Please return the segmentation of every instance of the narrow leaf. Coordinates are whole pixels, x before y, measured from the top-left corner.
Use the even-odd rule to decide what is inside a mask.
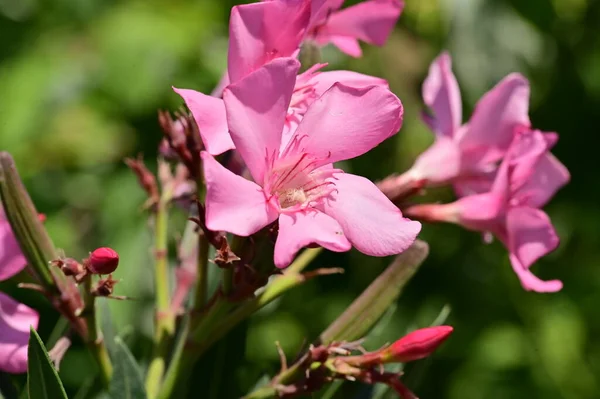
[[[409,249],[396,257],[392,264],[371,283],[365,290],[320,336],[320,342],[325,344],[335,341],[352,341],[364,337],[386,311],[396,300],[404,287],[425,259],[428,253],[428,246],[425,242],[417,240]]]
[[[49,261],[57,258],[54,246],[39,218],[35,207],[21,180],[11,155],[6,152],[0,152],[0,195],[5,213],[17,241],[26,259],[40,281],[47,288],[55,288],[54,280],[48,265]]]
[[[46,349],[35,329],[31,328],[28,350],[28,390],[30,399],[67,399],[66,393],[55,369],[51,362]]]
[[[121,338],[116,337],[114,341],[113,364],[114,368],[113,376],[109,390],[110,399],[147,399],[141,371],[138,366],[135,359]]]

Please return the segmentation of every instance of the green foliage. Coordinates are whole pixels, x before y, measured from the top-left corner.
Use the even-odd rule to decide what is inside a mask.
[[[28,380],[27,385],[28,387],[29,399],[68,399],[61,381],[49,357],[45,347],[41,339],[35,329],[31,328],[28,350]]]
[[[114,341],[114,345],[111,352],[111,358],[114,369],[113,376],[109,390],[109,395],[111,399],[146,399],[146,394],[141,371],[135,359],[121,338],[116,337]]]

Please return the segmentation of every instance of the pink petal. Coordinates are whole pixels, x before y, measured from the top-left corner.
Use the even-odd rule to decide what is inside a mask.
[[[309,80],[314,86],[315,91],[318,96],[322,95],[337,82],[339,82],[350,87],[360,88],[372,86],[379,86],[386,89],[389,88],[387,81],[384,79],[349,71],[329,71],[317,73]]]
[[[334,36],[346,36],[356,38],[364,41],[368,43],[380,46],[384,44],[391,33],[402,11],[404,5],[403,2],[392,0],[369,0],[333,13],[329,17],[324,28],[329,35]]]
[[[463,134],[459,138],[463,150],[472,157],[469,161],[473,164],[482,164],[495,161],[501,158],[511,143],[516,128],[524,126],[530,126],[528,111],[529,94],[530,90],[528,81],[521,75],[515,73],[509,75],[481,98],[476,107],[466,129],[462,130]]]
[[[545,153],[538,161],[533,172],[526,183],[520,187],[517,196],[522,204],[535,208],[541,208],[549,201],[560,188],[569,182],[570,178],[570,173],[564,165],[550,153]]]
[[[39,320],[39,316],[36,311],[23,304],[17,302],[5,294],[0,293],[0,370],[11,373],[24,373],[27,369],[27,349],[30,332],[30,325],[37,329]]]
[[[458,218],[461,224],[470,229],[484,232],[497,230],[498,224],[503,222],[500,219],[505,212],[507,205],[506,200],[503,196],[493,192],[472,195],[461,198],[454,203],[458,211]]]
[[[20,249],[19,245],[14,236],[8,220],[3,219],[4,215],[0,205],[0,281],[4,281],[15,275],[25,268],[27,262]]]
[[[314,28],[316,27],[325,21],[328,15],[337,10],[344,4],[344,0],[311,0],[311,9],[310,28]]]
[[[400,210],[370,181],[362,177],[350,174],[339,173],[335,175],[334,183],[336,191],[331,194],[332,198],[325,205],[324,211],[340,224],[344,233],[353,246],[363,253],[373,256],[384,256],[401,253],[413,243],[421,228],[421,224],[404,218]]]
[[[356,157],[367,152],[398,131],[402,122],[403,108],[399,99],[388,90],[381,87],[374,86],[363,88],[353,88],[336,83],[311,105],[300,123],[296,132],[296,136],[303,139],[302,144],[303,151],[322,160],[322,164],[331,163]]]
[[[434,60],[429,69],[429,73],[423,84],[422,93],[423,98],[426,105],[433,110],[436,124],[435,133],[450,137],[454,136],[460,126],[462,118],[462,107],[460,91],[455,77],[452,71],[451,58],[449,54],[444,52]]]
[[[344,252],[351,249],[351,245],[347,238],[343,234],[341,226],[331,217],[323,213],[316,211],[310,211],[308,212],[298,212],[291,214],[281,214],[279,218],[279,231],[275,247],[274,257],[275,265],[280,268],[287,267],[293,260],[297,252],[302,248],[310,244],[314,243],[332,251],[339,252]]]
[[[330,35],[328,36],[318,36],[316,39],[317,43],[322,45],[326,44],[330,42],[337,47],[341,51],[346,54],[352,57],[358,58],[362,56],[362,50],[359,43],[357,39],[348,36]]]
[[[508,239],[508,247],[513,268],[519,277],[525,289],[540,292],[554,292],[562,289],[562,284],[559,280],[541,281],[529,271],[530,266],[541,257],[553,251],[559,245],[559,240],[548,216],[542,210],[526,207],[511,208],[507,215],[506,227]]]
[[[249,236],[276,220],[278,215],[277,211],[268,204],[261,187],[255,183],[234,174],[225,168],[206,152],[201,152],[207,189],[206,204],[206,224],[209,229],[215,231],[224,231],[241,236]]]
[[[301,41],[306,31],[310,16],[310,1],[269,1],[265,2],[236,6],[232,8],[230,20],[230,41],[228,55],[228,66],[229,78],[233,84],[266,63],[276,58],[292,56],[299,47]]]
[[[444,136],[438,136],[433,144],[418,157],[410,172],[416,180],[425,179],[429,185],[439,185],[453,180],[460,175],[461,167],[461,155],[460,150],[455,142],[451,138]]]
[[[272,157],[278,152],[289,105],[295,84],[296,75],[300,66],[299,62],[291,58],[280,58],[269,63],[253,72],[240,81],[227,87],[223,94],[229,129],[232,139],[256,182],[262,185],[267,164],[267,157]]]
[[[213,90],[210,95],[214,97],[221,98],[224,88],[228,86],[230,84],[228,71],[225,71],[218,83]]]
[[[513,194],[522,186],[527,183],[537,167],[537,165],[546,152],[547,148],[547,142],[544,136],[540,131],[535,130],[533,131],[524,131],[516,134],[507,154],[504,162],[510,162],[510,180],[511,190]]]
[[[205,147],[208,152],[213,155],[218,155],[235,147],[228,131],[227,122],[223,100],[192,90],[172,88],[174,91],[182,97],[193,116],[196,122]]]

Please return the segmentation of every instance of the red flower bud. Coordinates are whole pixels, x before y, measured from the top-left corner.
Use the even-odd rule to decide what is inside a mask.
[[[115,271],[118,265],[119,261],[119,256],[117,252],[110,248],[106,247],[102,247],[95,250],[91,253],[89,258],[86,264],[91,273],[104,275],[109,274]]]
[[[382,363],[397,362],[403,363],[424,358],[431,354],[434,351],[447,339],[454,329],[449,326],[436,326],[417,330],[408,334],[380,352],[380,360]]]

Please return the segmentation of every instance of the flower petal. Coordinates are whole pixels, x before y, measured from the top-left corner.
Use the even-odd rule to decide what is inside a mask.
[[[347,238],[343,234],[341,226],[331,217],[321,212],[315,211],[299,212],[291,214],[281,214],[279,218],[279,232],[275,246],[274,257],[275,265],[280,268],[287,267],[293,260],[297,252],[302,248],[310,244],[315,243],[329,250],[337,252],[343,252],[351,249],[351,245]]]
[[[224,231],[241,236],[248,236],[258,231],[277,219],[278,214],[276,210],[268,204],[261,187],[255,183],[234,174],[225,168],[206,152],[201,152],[207,189],[206,204],[206,224],[209,229],[215,231]]]
[[[310,83],[314,84],[315,91],[318,96],[322,95],[337,82],[339,82],[347,86],[356,88],[374,86],[379,86],[387,89],[389,87],[387,81],[384,79],[350,71],[327,71],[323,72],[317,73],[310,79]]]
[[[508,211],[506,224],[508,247],[513,268],[519,277],[525,289],[541,292],[553,292],[562,289],[562,284],[559,280],[541,281],[529,271],[530,266],[541,257],[553,251],[559,245],[559,240],[548,216],[541,210],[528,207],[516,207]]]
[[[445,51],[434,60],[429,69],[429,73],[423,84],[422,90],[422,94],[425,104],[434,111],[435,128],[432,128],[436,134],[450,137],[454,136],[461,124],[462,118],[462,109],[461,96],[458,84],[452,70],[450,55]]]
[[[325,35],[321,35],[316,38],[317,43],[324,45],[330,42],[335,46],[342,52],[352,57],[358,58],[362,56],[362,50],[359,43],[357,39],[349,36],[331,35],[327,36]]]
[[[385,88],[374,86],[363,88],[351,88],[340,83],[336,83],[311,105],[299,125],[295,135],[302,140],[302,151],[322,160],[322,164],[331,163],[356,157],[367,152],[398,131],[402,122],[403,108],[401,102],[395,95]]]
[[[401,253],[413,243],[421,228],[421,223],[403,218],[400,210],[370,181],[362,177],[350,174],[338,173],[332,180],[335,184],[336,191],[331,194],[332,198],[325,203],[324,211],[338,222],[342,228],[344,233],[353,246],[365,254],[375,256],[384,256]]]
[[[335,36],[346,36],[356,38],[364,41],[368,43],[380,46],[384,44],[391,33],[402,11],[404,5],[403,2],[395,0],[368,0],[360,3],[332,13],[327,20],[324,30],[330,35]]]
[[[228,131],[226,114],[223,100],[193,90],[172,88],[174,91],[182,97],[193,116],[196,122],[205,147],[208,152],[213,155],[218,155],[235,147]]]
[[[522,75],[514,73],[506,77],[480,99],[466,128],[461,130],[462,134],[459,138],[461,145],[466,154],[470,154],[470,164],[479,164],[492,162],[501,158],[511,143],[516,128],[521,126],[530,127],[530,121],[528,115],[530,86],[528,82]]]
[[[461,169],[461,155],[460,150],[454,140],[445,136],[438,136],[433,144],[418,157],[410,172],[416,180],[426,179],[429,185],[440,185],[455,179],[459,176]]]
[[[517,195],[520,199],[522,204],[535,208],[541,208],[549,201],[560,188],[569,182],[570,178],[570,174],[566,167],[555,157],[550,153],[546,153],[540,158],[535,167],[527,182],[519,188]]]
[[[8,221],[4,219],[3,211],[0,205],[0,281],[4,281],[15,275],[25,268],[27,262],[22,253],[18,243],[14,236],[10,225]]]
[[[234,83],[275,58],[292,56],[297,50],[306,31],[310,16],[310,1],[268,1],[264,2],[236,6],[232,8],[230,20],[230,38],[228,54],[228,69],[230,81]]]
[[[39,316],[37,312],[25,305],[15,301],[7,295],[0,293],[0,370],[11,373],[24,373],[27,369],[27,349],[30,332],[30,325],[37,329],[39,320]]]
[[[294,88],[296,76],[300,65],[297,60],[290,58],[282,58],[273,61],[256,70],[237,83],[229,86],[224,91],[223,95],[230,134],[235,145],[249,169],[255,181],[262,185],[267,164],[267,157],[273,157],[279,150],[288,108]]]

